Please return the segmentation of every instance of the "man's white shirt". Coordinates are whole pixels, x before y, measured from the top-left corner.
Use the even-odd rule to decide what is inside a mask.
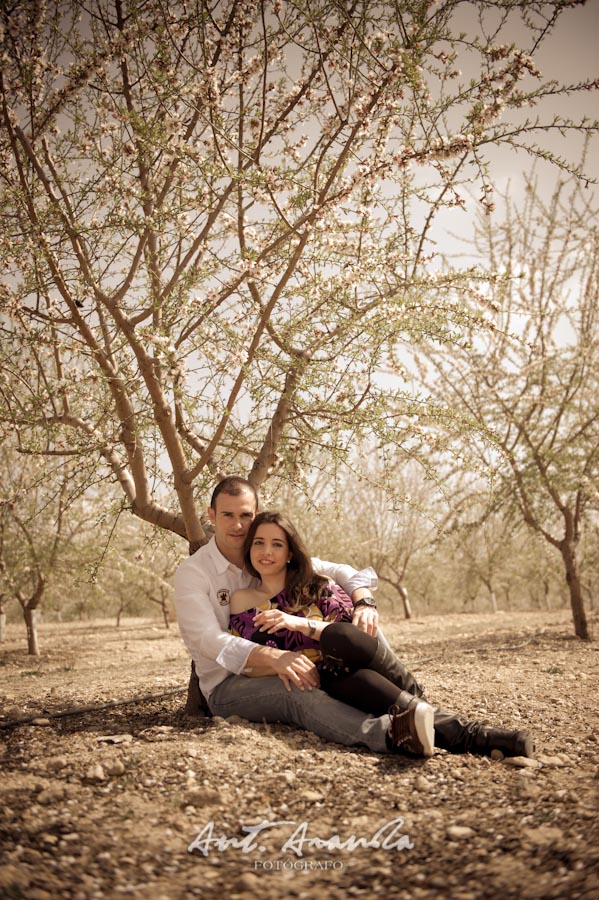
[[[247,665],[247,659],[256,644],[246,639],[233,635],[229,631],[230,598],[234,591],[256,585],[257,581],[245,569],[241,570],[226,559],[219,550],[213,536],[209,542],[180,564],[175,574],[174,584],[175,590],[174,599],[181,636],[194,661],[202,691],[207,698],[215,687],[231,674],[242,674]],[[357,571],[349,566],[312,559],[315,571],[330,578],[344,588],[348,594],[360,587],[376,589],[378,577],[372,568]]]

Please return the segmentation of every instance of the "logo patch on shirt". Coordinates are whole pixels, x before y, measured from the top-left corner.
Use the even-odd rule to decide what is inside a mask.
[[[217,591],[217,597],[220,605],[225,606],[229,604],[230,600],[230,591],[227,589],[221,589]]]

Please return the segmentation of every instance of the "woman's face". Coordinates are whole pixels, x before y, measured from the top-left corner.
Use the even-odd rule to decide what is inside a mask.
[[[288,541],[284,530],[274,523],[263,523],[257,527],[250,550],[250,559],[253,566],[260,576],[278,574],[286,570],[290,555]]]

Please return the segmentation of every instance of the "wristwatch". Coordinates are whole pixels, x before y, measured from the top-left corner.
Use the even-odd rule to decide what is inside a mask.
[[[371,596],[367,597],[364,597],[358,600],[354,604],[354,610],[361,606],[365,606],[373,609],[377,609],[377,605],[375,599]]]

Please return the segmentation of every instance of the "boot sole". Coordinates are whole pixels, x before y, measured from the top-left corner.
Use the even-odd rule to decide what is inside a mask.
[[[517,737],[517,743],[515,749],[518,755],[529,758],[534,758],[535,748],[534,740],[530,734],[526,732],[518,732]]]
[[[414,725],[417,739],[422,747],[421,754],[427,757],[433,756],[434,750],[434,711],[432,706],[425,702],[420,701],[415,705],[414,714]]]

